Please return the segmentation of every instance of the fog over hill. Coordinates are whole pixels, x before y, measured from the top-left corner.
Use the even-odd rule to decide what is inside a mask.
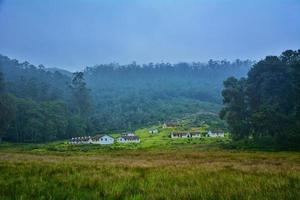
[[[49,123],[56,129],[54,136],[49,133],[46,140],[64,137],[70,135],[81,135],[87,133],[93,133],[116,130],[132,130],[139,127],[155,124],[168,120],[174,120],[198,113],[216,113],[220,110],[222,82],[229,76],[241,77],[246,75],[253,62],[248,60],[244,61],[238,60],[234,62],[211,60],[207,63],[180,63],[176,64],[162,63],[152,63],[141,65],[133,63],[127,65],[111,64],[104,64],[87,67],[80,73],[73,74],[68,71],[57,68],[48,68],[42,65],[35,66],[27,62],[22,62],[0,55],[0,68],[6,82],[6,91],[16,97],[17,112],[22,112],[22,110],[29,106],[33,107],[37,112],[32,116],[38,116],[44,113],[55,112],[65,110],[60,116],[55,116],[47,117],[49,122],[44,122],[42,117],[34,118],[41,123],[40,129],[47,125],[43,123]],[[29,124],[32,122],[24,122],[23,126],[36,127],[36,129],[29,131],[39,133],[39,126]],[[10,137],[15,140],[18,131],[12,127]],[[57,121],[57,117],[66,119],[61,125]],[[34,140],[42,140],[41,135]],[[29,112],[27,118],[33,118]],[[24,127],[24,134],[29,132]],[[24,136],[21,140],[29,140]]]

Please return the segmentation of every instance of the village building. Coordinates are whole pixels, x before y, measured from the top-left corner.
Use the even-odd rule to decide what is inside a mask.
[[[90,136],[86,136],[88,137],[84,137],[83,142],[83,143],[90,144],[92,143],[92,137]]]
[[[125,135],[123,135],[118,138],[118,142],[123,143],[140,143],[140,138],[138,136],[132,135],[134,136],[130,135],[131,136]]]
[[[92,143],[92,139],[91,136],[83,136],[81,137],[75,137],[70,139],[69,143],[74,144],[87,144]]]
[[[150,128],[152,129],[149,129],[149,133],[152,134],[157,134],[158,133],[158,129],[154,128]]]
[[[69,143],[72,144],[113,144],[114,142],[114,138],[108,135],[97,135],[93,137],[90,136],[76,137],[70,139]]]
[[[191,137],[190,133],[188,132],[172,132],[170,135],[171,138],[187,138]]]
[[[164,128],[173,128],[178,126],[179,125],[175,122],[166,122],[161,126]]]
[[[114,138],[109,135],[98,135],[93,138],[93,143],[98,144],[113,144],[114,142]]]
[[[193,138],[200,138],[201,136],[201,132],[190,132],[190,136]]]
[[[215,130],[209,130],[207,133],[208,137],[224,137],[225,135],[223,130],[217,129]]]
[[[134,136],[136,135],[132,132],[125,132],[120,135],[124,136]]]
[[[192,132],[185,131],[181,132],[172,132],[170,135],[171,138],[200,138],[201,136],[201,132]]]

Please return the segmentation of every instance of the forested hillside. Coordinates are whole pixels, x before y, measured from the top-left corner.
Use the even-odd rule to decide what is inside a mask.
[[[91,94],[94,100],[94,111],[93,120],[97,121],[94,126],[102,130],[114,128],[131,129],[167,120],[172,120],[180,118],[188,114],[195,113],[212,112],[217,113],[220,108],[221,98],[222,81],[228,76],[233,75],[240,77],[245,75],[253,62],[238,60],[232,63],[225,61],[211,61],[208,64],[196,63],[189,64],[185,63],[173,64],[164,63],[141,65],[134,64],[126,65],[111,64],[109,65],[100,65],[86,68],[84,72],[88,87],[91,89]]]
[[[83,135],[87,129],[86,123],[74,110],[75,104],[73,100],[74,93],[71,89],[71,78],[63,75],[57,72],[53,73],[46,71],[42,65],[36,67],[26,62],[20,63],[16,60],[12,60],[1,55],[0,60],[0,69],[1,77],[0,84],[2,88],[0,96],[1,97],[0,114],[0,121],[1,127],[0,132],[0,136],[7,140],[19,142],[42,142],[60,139],[69,137],[73,135]]]
[[[58,69],[48,69],[41,65],[37,67],[26,62],[20,63],[19,61],[10,59],[4,56],[0,56],[0,69],[2,76],[1,84],[3,89],[1,93],[1,137],[7,140],[21,142],[34,142],[49,141],[83,135],[92,135],[98,132],[104,132],[118,130],[132,130],[136,128],[154,124],[167,120],[179,119],[191,114],[216,113],[220,110],[222,82],[227,76],[245,76],[253,62],[237,60],[233,62],[211,60],[207,63],[186,63],[172,64],[164,63],[141,65],[134,63],[127,65],[110,64],[87,67],[84,71],[72,74],[66,71]]]

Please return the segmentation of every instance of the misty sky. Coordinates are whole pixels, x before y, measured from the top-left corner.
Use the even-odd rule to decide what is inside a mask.
[[[172,63],[183,61],[189,62],[196,61],[206,61],[211,58],[232,60],[236,58],[257,60],[269,54],[278,54],[286,49],[300,49],[300,0],[76,0],[0,0],[0,53],[22,61],[26,60],[34,64],[43,64],[48,67],[58,67],[70,70],[79,70],[86,66],[97,64],[115,62],[126,64],[135,61],[139,63],[158,62],[163,61]]]

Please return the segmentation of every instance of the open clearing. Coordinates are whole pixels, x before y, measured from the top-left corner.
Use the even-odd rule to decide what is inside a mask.
[[[111,149],[94,146],[90,151],[86,151],[88,145],[76,146],[76,150],[71,148],[59,151],[46,150],[41,147],[37,147],[3,145],[0,149],[0,193],[1,199],[271,199],[300,199],[300,153],[290,152],[232,151],[215,148],[203,148],[198,144],[190,144],[187,146],[165,149],[158,148],[148,149]]]

